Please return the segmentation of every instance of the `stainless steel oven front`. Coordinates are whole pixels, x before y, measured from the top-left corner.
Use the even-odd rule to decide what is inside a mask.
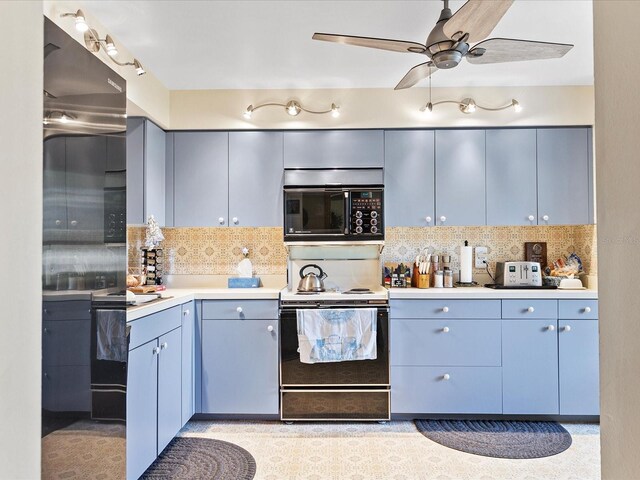
[[[390,419],[389,318],[389,310],[387,301],[363,301],[356,302],[336,302],[324,303],[320,301],[282,303],[280,311],[280,373],[281,419],[285,421],[334,420],[361,420],[386,421]],[[377,307],[377,358],[373,360],[350,361],[308,364],[301,362],[298,350],[297,321],[297,310],[303,308],[368,308]]]

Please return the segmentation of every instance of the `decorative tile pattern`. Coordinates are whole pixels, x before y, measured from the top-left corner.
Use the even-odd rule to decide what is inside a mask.
[[[424,438],[417,430],[413,422],[392,422],[381,425],[374,423],[297,423],[290,425],[275,422],[221,421],[190,421],[180,435],[220,439],[240,446],[255,456],[257,467],[255,480],[455,480],[527,480],[531,479],[586,480],[600,478],[599,426],[595,425],[563,424],[573,437],[572,446],[560,454],[545,458],[525,460],[498,459],[473,455],[448,448]]]
[[[582,258],[586,273],[597,275],[597,246],[595,225],[573,226],[481,227],[387,227],[385,246],[382,256],[385,262],[410,262],[423,248],[428,248],[430,253],[449,253],[452,258],[452,268],[455,272],[459,267],[460,247],[467,239],[472,246],[486,246],[492,269],[497,261],[524,259],[524,243],[530,241],[547,242],[548,259],[551,261],[574,252]],[[163,246],[166,255],[165,274],[192,274],[234,275],[237,264],[242,258],[242,248],[247,246],[256,275],[281,275],[286,273],[286,250],[284,246],[281,228],[275,227],[246,228],[205,227],[199,228],[163,228],[165,239]],[[128,243],[129,265],[132,269],[139,265],[140,249],[144,243],[145,227],[128,227]],[[482,273],[482,270],[476,270],[473,274]]]

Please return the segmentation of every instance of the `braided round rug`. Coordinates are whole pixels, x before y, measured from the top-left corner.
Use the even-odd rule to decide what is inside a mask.
[[[444,446],[464,452],[483,456],[499,458],[520,459],[540,458],[555,455],[564,451],[571,445],[572,441],[571,435],[557,422],[502,421],[452,420],[416,420],[415,424],[418,430],[427,438]]]
[[[248,451],[234,444],[214,439],[187,437],[176,437],[169,444],[163,452],[141,477],[142,479],[155,480],[165,480],[169,479],[184,480],[250,480],[254,478],[256,471],[255,459]]]

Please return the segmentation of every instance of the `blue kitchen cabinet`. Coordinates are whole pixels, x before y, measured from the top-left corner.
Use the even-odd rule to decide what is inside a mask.
[[[130,327],[127,390],[127,480],[136,479],[140,477],[182,427],[182,312],[180,305],[129,322]]]
[[[547,128],[537,130],[537,165],[538,187],[538,224],[543,225],[587,224],[591,221],[590,214],[592,210],[589,205],[593,200],[592,190],[589,184],[591,176],[592,165],[590,139],[590,128]]]
[[[267,415],[277,415],[279,411],[278,342],[278,321],[258,319],[228,319],[208,320],[202,321],[202,369],[201,376],[202,413],[246,415],[258,414]]]
[[[141,117],[127,118],[127,223],[132,224],[145,224],[149,216],[153,215],[160,225],[166,225],[166,133],[152,121]]]
[[[221,226],[228,225],[228,133],[224,132],[174,132],[173,137],[174,156],[173,160],[174,168],[174,188],[173,192],[174,204],[174,227]]]
[[[449,226],[467,226],[486,225],[485,201],[485,130],[435,130],[435,199],[436,225]]]
[[[502,344],[503,414],[559,414],[558,398],[558,372],[557,319],[504,319],[502,323]]]
[[[158,380],[157,393],[158,397],[157,450],[159,455],[183,426],[182,419],[182,333],[180,327],[159,337],[158,343],[160,350],[158,357]]]
[[[44,163],[43,180],[43,242],[66,241],[67,218],[66,197],[66,146],[64,137],[49,137],[43,141],[43,159]]]
[[[487,225],[537,225],[537,216],[536,129],[491,129],[486,131],[486,193]]]
[[[319,131],[284,131],[284,168],[292,169],[299,168],[384,168],[384,132],[380,130],[323,130]]]
[[[560,319],[559,324],[558,340],[559,362],[560,415],[599,415],[599,351],[598,320],[568,319]]]
[[[247,227],[282,227],[283,205],[283,132],[229,132],[229,225]]]
[[[195,317],[196,319],[194,301],[181,305],[182,321],[181,341],[182,343],[182,388],[181,386],[182,399],[181,426],[184,426],[195,413],[195,396],[194,392],[195,384]]]
[[[140,477],[157,456],[157,424],[158,408],[157,401],[158,367],[157,338],[129,351],[127,385],[126,460],[127,479],[132,480]]]
[[[385,220],[386,226],[397,227],[434,226],[435,207],[434,186],[434,145],[435,139],[433,130],[395,130],[385,132],[385,168],[384,172],[385,192]]]

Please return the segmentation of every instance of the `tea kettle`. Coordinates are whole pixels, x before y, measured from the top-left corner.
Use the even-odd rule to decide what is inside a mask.
[[[320,266],[313,264],[309,264],[302,267],[300,271],[300,275],[301,279],[297,289],[300,292],[321,292],[325,291],[323,279],[327,277],[326,273],[324,273]],[[304,272],[309,267],[317,269],[319,273],[317,275],[312,272],[305,275]]]

